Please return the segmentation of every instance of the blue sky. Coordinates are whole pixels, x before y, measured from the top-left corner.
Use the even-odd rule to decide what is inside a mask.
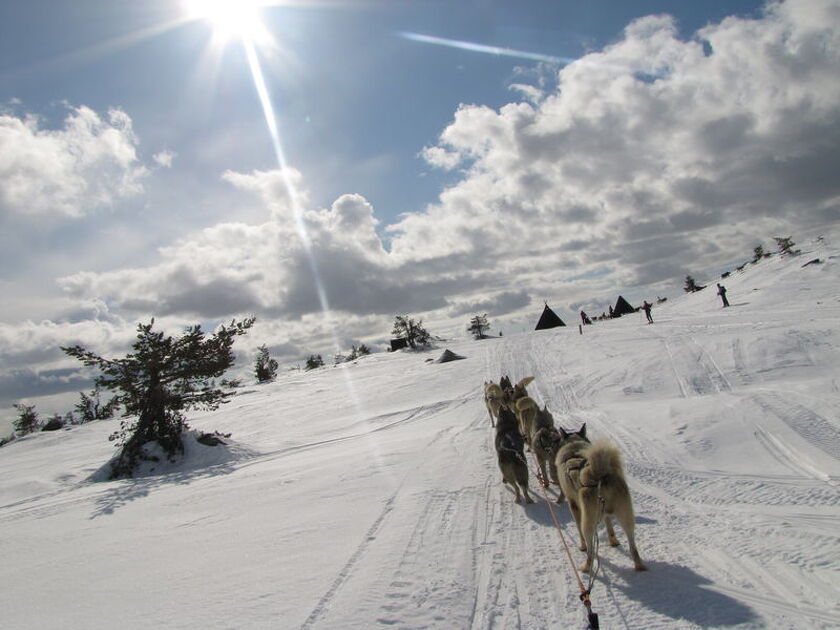
[[[526,60],[418,43],[398,36],[404,31],[573,59],[617,39],[630,20],[647,14],[672,13],[685,34],[730,14],[752,14],[760,8],[761,2],[459,2],[315,2],[267,6],[260,12],[284,55],[264,60],[288,158],[311,182],[315,204],[326,205],[345,192],[359,192],[371,201],[385,220],[401,212],[416,211],[434,199],[447,178],[427,167],[417,156],[422,147],[433,143],[461,103],[498,107],[512,100],[509,84],[521,82],[520,73],[537,65]],[[83,104],[100,113],[116,106],[130,114],[144,154],[167,148],[179,153],[175,173],[210,186],[224,169],[269,169],[275,160],[242,47],[232,41],[221,54],[218,64],[200,62],[209,53],[212,25],[193,20],[157,34],[143,35],[180,19],[184,3],[174,0],[133,3],[35,1],[2,5],[3,98],[20,98],[22,110],[44,115],[46,124],[59,124],[66,112],[61,103]],[[229,133],[237,133],[237,142],[225,141]],[[217,142],[226,150],[215,154]]]
[[[779,231],[813,230],[837,219],[837,144],[838,3],[833,0],[791,0],[764,8],[759,2],[423,2],[288,2],[264,6],[259,15],[275,46],[256,48],[287,162],[281,172],[244,48],[235,39],[220,47],[208,20],[188,20],[181,0],[135,2],[36,0],[0,4],[0,293],[0,417],[18,400],[38,401],[47,410],[88,382],[58,346],[82,342],[103,353],[123,351],[137,322],[152,316],[171,327],[256,313],[260,323],[242,353],[265,342],[282,361],[296,363],[311,352],[331,353],[361,341],[376,345],[387,339],[395,312],[423,317],[441,333],[462,332],[468,313],[486,312],[499,329],[527,329],[544,299],[570,318],[582,307],[599,312],[620,292],[642,298],[679,289],[679,278],[739,260]],[[558,62],[486,52],[488,47],[533,53]],[[483,49],[428,43],[429,39],[476,44]]]

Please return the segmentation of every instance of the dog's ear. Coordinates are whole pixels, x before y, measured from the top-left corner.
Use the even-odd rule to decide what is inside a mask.
[[[581,428],[578,432],[579,435],[584,438],[586,437],[586,423],[583,423],[582,427]]]
[[[558,431],[561,439],[564,440],[568,439],[570,435],[563,427],[559,427]]]

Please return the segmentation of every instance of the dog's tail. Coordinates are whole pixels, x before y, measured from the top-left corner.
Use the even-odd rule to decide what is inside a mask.
[[[528,409],[533,408],[536,414],[539,409],[536,403],[533,399],[526,395],[525,397],[518,399],[515,404],[516,408],[520,413]]]
[[[613,442],[602,440],[589,445],[581,454],[588,464],[581,470],[580,480],[583,485],[594,486],[609,476],[624,478],[621,454]]]

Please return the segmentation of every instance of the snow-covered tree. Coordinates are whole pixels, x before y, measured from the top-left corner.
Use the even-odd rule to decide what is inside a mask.
[[[265,344],[259,347],[257,356],[255,362],[255,374],[258,383],[269,382],[275,380],[278,367],[278,362],[269,356],[269,350]]]
[[[392,334],[397,337],[406,339],[410,347],[414,349],[428,345],[430,341],[430,334],[422,325],[422,320],[417,321],[405,315],[397,315],[395,318]]]
[[[117,399],[113,398],[103,404],[101,400],[101,388],[97,385],[90,394],[80,393],[80,401],[76,404],[74,408],[78,414],[78,423],[80,424],[99,420],[103,420],[112,418],[117,410],[118,404]]]
[[[17,435],[22,436],[37,431],[40,426],[40,421],[34,405],[27,405],[23,403],[17,403],[13,405],[18,411],[18,416],[13,422],[13,426]]]
[[[470,320],[470,324],[467,329],[476,339],[482,339],[484,336],[484,331],[488,329],[489,325],[486,314],[482,315],[476,315]]]
[[[215,380],[234,364],[232,346],[236,337],[247,333],[256,319],[249,318],[239,322],[233,321],[227,326],[222,326],[208,337],[198,324],[190,327],[178,339],[153,330],[154,319],[148,324],[139,324],[136,342],[132,346],[133,352],[120,359],[106,359],[79,346],[61,348],[65,353],[78,359],[86,366],[98,368],[101,373],[95,381],[97,386],[117,392],[115,399],[124,409],[124,419],[119,430],[110,437],[122,448],[112,463],[111,478],[132,476],[138,463],[145,458],[143,445],[155,441],[170,458],[183,452],[182,433],[187,426],[184,412],[190,409],[214,410],[234,394],[216,385]]]

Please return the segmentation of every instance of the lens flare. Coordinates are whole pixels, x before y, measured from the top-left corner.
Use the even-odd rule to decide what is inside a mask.
[[[207,22],[212,29],[214,39],[218,43],[224,44],[233,39],[238,39],[244,41],[258,41],[263,39],[268,35],[261,18],[261,8],[267,3],[263,0],[185,0],[185,8],[188,19]]]

